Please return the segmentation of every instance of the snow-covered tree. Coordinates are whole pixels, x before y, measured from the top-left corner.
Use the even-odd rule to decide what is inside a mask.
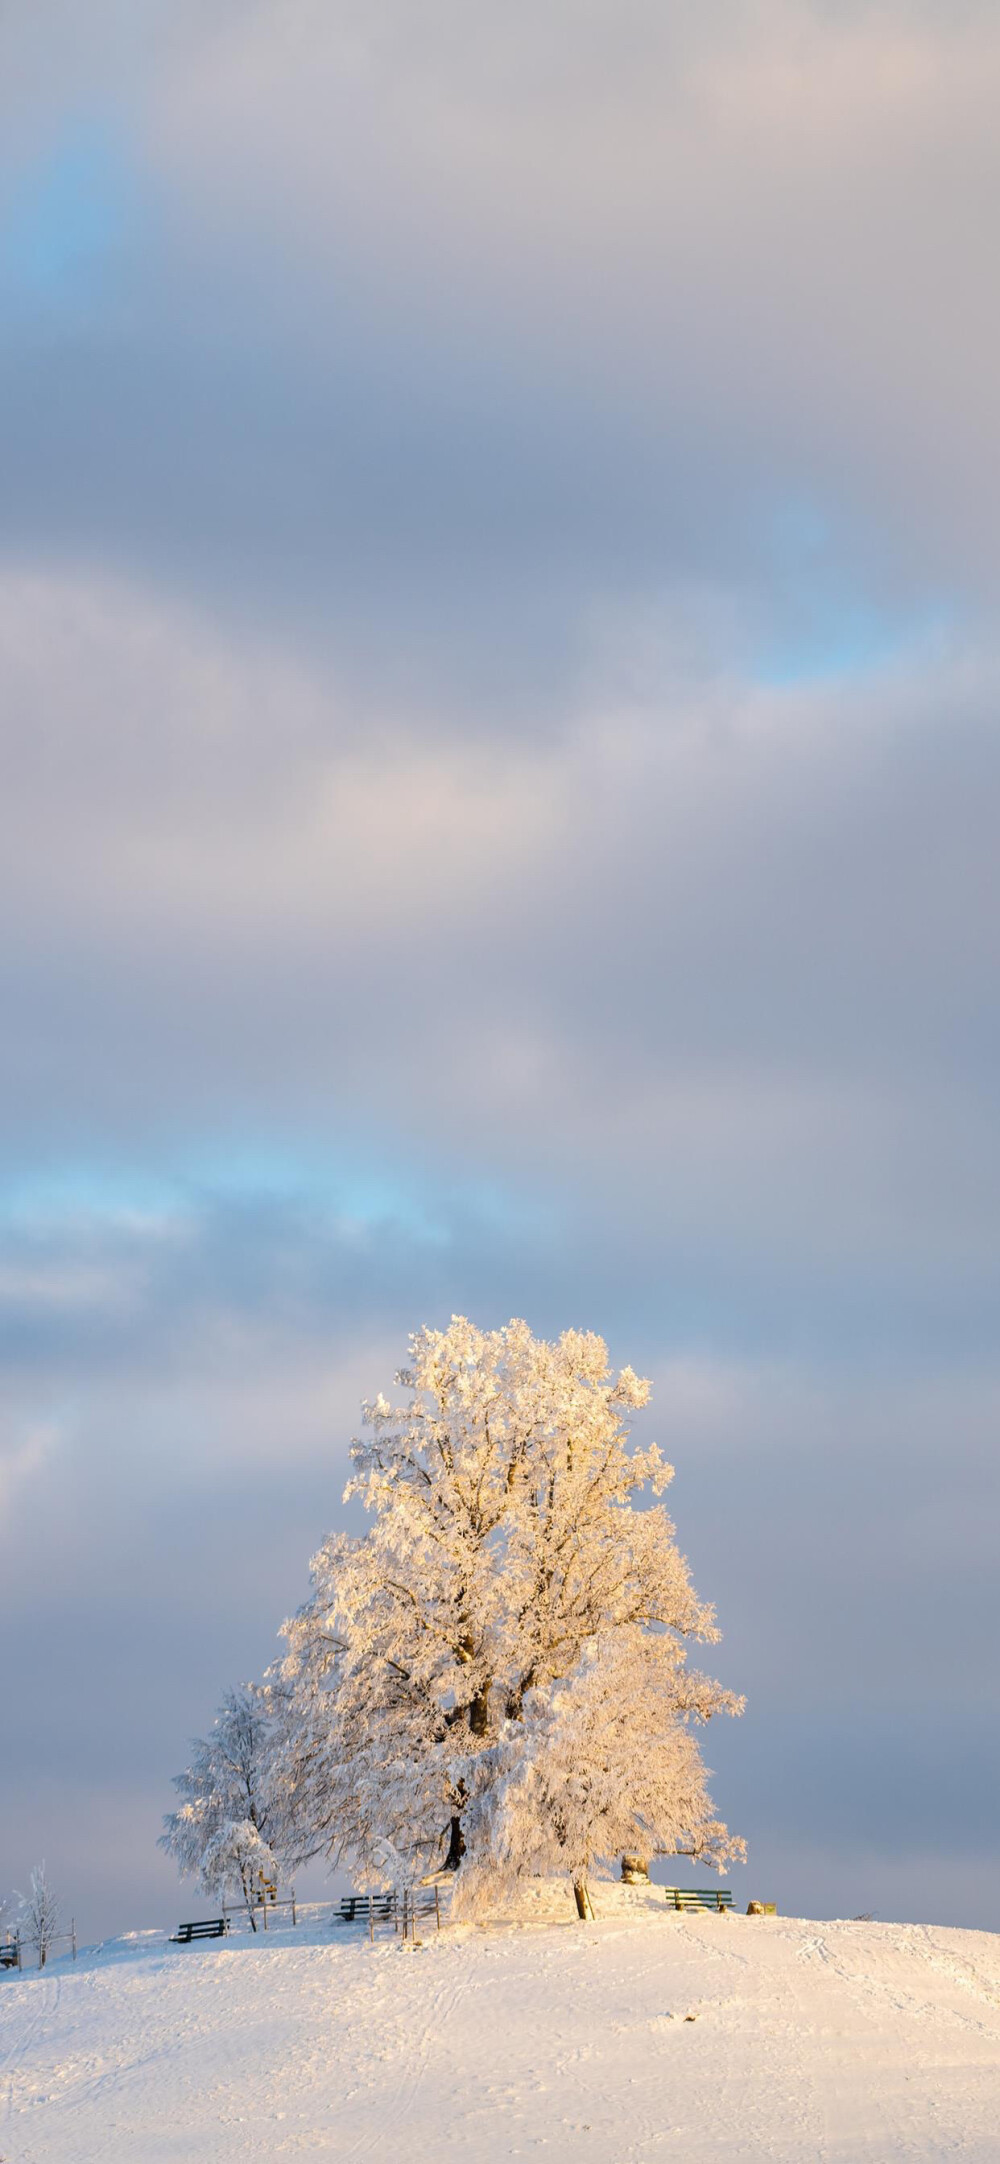
[[[247,1907],[252,1927],[256,1929],[254,1909],[261,1896],[265,1882],[274,1882],[278,1875],[278,1865],[274,1853],[253,1821],[225,1819],[221,1822],[201,1854],[199,1872],[201,1882],[207,1891],[223,1893],[228,1887],[238,1886]]]
[[[373,1515],[365,1538],[332,1537],[313,1561],[313,1597],[286,1628],[291,1651],[284,1676],[291,1695],[281,1755],[281,1787],[294,1805],[297,1853],[324,1852],[376,1877],[384,1876],[386,1851],[408,1859],[410,1871],[462,1867],[469,1882],[518,1853],[484,1803],[493,1783],[508,1782],[553,1686],[573,1677],[590,1642],[670,1647],[646,1663],[662,1682],[622,1707],[634,1748],[619,1757],[622,1782],[667,1719],[675,1755],[697,1750],[686,1723],[737,1703],[705,1678],[680,1686],[686,1638],[717,1639],[712,1611],[697,1600],[663,1504],[635,1507],[643,1489],[658,1497],[673,1475],[656,1446],[631,1447],[626,1416],[646,1403],[650,1388],[628,1368],[614,1376],[601,1338],[571,1330],[554,1343],[536,1340],[522,1321],[487,1333],[456,1317],[447,1331],[422,1330],[411,1341],[411,1365],[396,1378],[409,1396],[395,1409],[382,1397],[365,1410],[370,1437],[355,1443],[349,1489]],[[619,1822],[636,1832],[636,1816],[623,1803]],[[703,1814],[691,1827],[696,1843],[708,1822]]]
[[[281,1686],[246,1684],[227,1693],[208,1738],[195,1741],[191,1766],[173,1782],[183,1800],[178,1810],[166,1815],[160,1845],[175,1858],[182,1875],[196,1875],[205,1892],[221,1896],[231,1890],[245,1899],[252,1928],[256,1931],[255,1906],[262,1878],[277,1876],[276,1846],[281,1847],[281,1814],[275,1777],[274,1739],[282,1700]]]
[[[49,1953],[61,1930],[61,1905],[48,1880],[46,1866],[43,1862],[32,1869],[27,1893],[19,1896],[20,1910],[19,1921],[22,1938],[36,1949],[39,1969],[44,1968]]]

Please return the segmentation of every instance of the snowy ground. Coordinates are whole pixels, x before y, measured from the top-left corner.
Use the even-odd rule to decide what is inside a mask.
[[[630,2164],[630,2160],[770,2159],[790,2164],[956,2158],[1000,2160],[1000,1937],[956,1929],[668,1914],[662,1895],[596,1887],[597,1922],[583,1927],[540,1887],[515,1925],[430,1931],[416,1950],[316,1923],[263,1939],[165,1949],[161,1938],[118,1943],[38,1976],[0,1977],[0,2152],[5,2164],[202,2164],[289,2157],[483,2163],[544,2153],[555,2164]]]

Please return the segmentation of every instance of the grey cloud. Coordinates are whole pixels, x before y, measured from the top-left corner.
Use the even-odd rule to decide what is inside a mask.
[[[496,682],[558,707],[580,666],[587,614],[603,602],[694,576],[738,592],[750,613],[794,631],[806,587],[850,581],[878,611],[996,604],[993,462],[997,329],[978,247],[978,210],[993,158],[990,77],[997,58],[988,17],[934,20],[923,10],[733,10],[709,32],[692,11],[592,10],[584,27],[561,11],[372,10],[295,8],[274,9],[195,11],[145,76],[136,49],[119,85],[137,171],[136,235],[109,293],[98,290],[94,319],[60,340],[27,323],[6,354],[8,544],[102,553],[247,615],[265,598],[305,640],[333,636],[355,697],[458,701],[510,728],[489,697]],[[768,515],[790,495],[816,504],[832,530],[813,562],[788,567],[768,539]]]
[[[798,1306],[805,1276],[820,1300],[961,1306],[988,1331],[996,1286],[992,1106],[998,1028],[990,967],[996,880],[991,809],[997,785],[991,666],[944,653],[920,676],[902,671],[817,692],[664,684],[661,708],[586,713],[553,744],[483,754],[429,734],[420,748],[399,728],[370,744],[337,734],[337,685],[229,647],[184,616],[44,582],[8,598],[9,647],[26,620],[30,666],[18,666],[15,784],[8,797],[10,908],[23,914],[24,945],[5,976],[15,1058],[8,1082],[8,1134],[144,1145],[175,1123],[219,1137],[296,1123],[305,1140],[374,1120],[439,1181],[451,1154],[469,1179],[483,1169],[522,1207],[540,1181],[565,1224],[596,1217],[614,1249],[618,1216],[671,1276],[681,1261],[756,1306],[745,1272],[767,1261],[776,1300]],[[74,1087],[68,1090],[60,1046],[72,1042]]]

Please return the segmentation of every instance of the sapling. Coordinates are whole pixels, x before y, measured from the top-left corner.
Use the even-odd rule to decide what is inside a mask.
[[[53,1944],[60,1934],[61,1918],[61,1905],[48,1881],[46,1866],[43,1862],[34,1867],[30,1876],[28,1892],[20,1896],[20,1926],[24,1940],[36,1949],[39,1969],[44,1968]]]

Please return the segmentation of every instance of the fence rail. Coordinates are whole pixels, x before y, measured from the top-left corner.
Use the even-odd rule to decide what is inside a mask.
[[[0,1970],[22,1971],[24,1966],[24,1952],[26,1947],[37,1947],[39,1957],[37,1965],[39,1969],[44,1968],[51,1953],[60,1945],[70,1945],[73,1961],[77,1958],[77,1936],[73,1917],[69,1931],[49,1933],[40,1946],[37,1940],[26,1937],[18,1927],[13,1933],[7,1932],[0,1944]]]
[[[348,1896],[342,1899],[338,1921],[343,1924],[367,1923],[369,1939],[374,1942],[376,1924],[392,1922],[394,1933],[416,1944],[416,1925],[420,1917],[434,1917],[437,1931],[441,1929],[440,1889],[437,1883]]]
[[[268,1929],[267,1918],[269,1912],[273,1914],[277,1911],[290,1909],[293,1928],[297,1926],[297,1904],[294,1886],[289,1896],[278,1898],[270,1895],[256,1894],[249,1903],[242,1901],[228,1906],[224,1895],[221,1903],[223,1917],[234,1917],[251,1912],[255,1917],[258,1913],[262,1916],[264,1932]]]

